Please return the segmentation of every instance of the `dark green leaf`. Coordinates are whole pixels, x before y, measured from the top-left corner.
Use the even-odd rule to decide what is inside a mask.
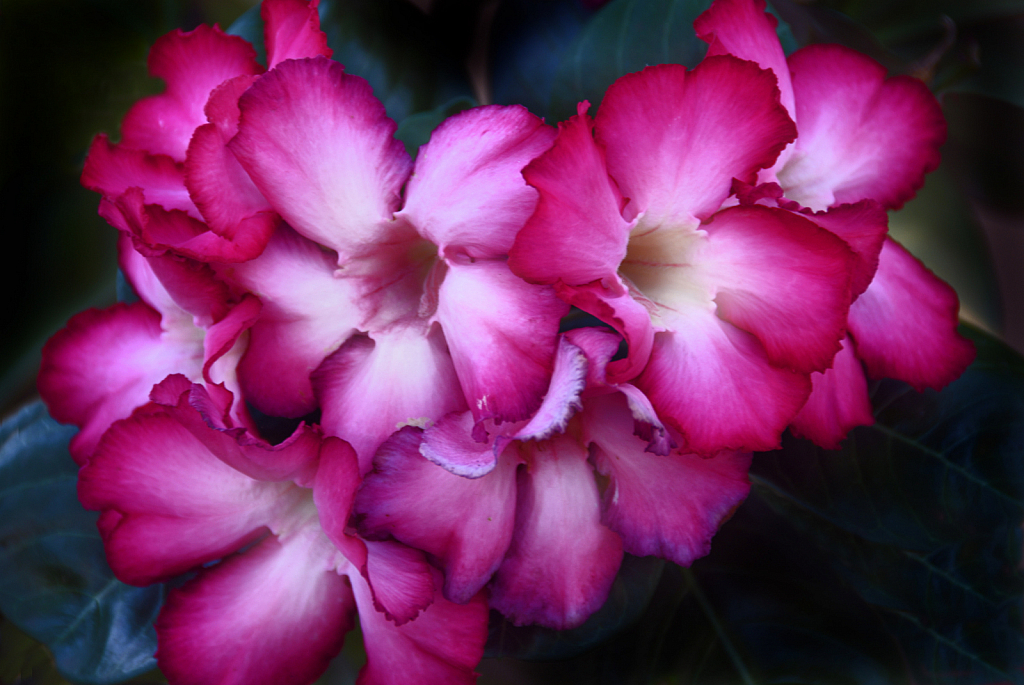
[[[117,581],[109,568],[95,523],[97,515],[83,510],[76,497],[77,467],[66,450],[75,428],[59,425],[48,416],[43,403],[37,402],[24,408],[0,425],[0,611],[16,625],[50,649],[62,674],[79,683],[116,683],[155,668],[156,637],[152,625],[162,601],[162,587],[134,588]]]
[[[405,118],[398,127],[395,137],[402,141],[411,157],[415,158],[420,146],[428,142],[434,129],[448,117],[475,106],[477,103],[472,98],[461,96],[432,110],[415,114]]]

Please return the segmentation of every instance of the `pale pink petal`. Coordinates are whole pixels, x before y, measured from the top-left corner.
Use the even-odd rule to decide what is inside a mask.
[[[765,11],[766,4],[764,0],[715,0],[709,9],[698,17],[693,25],[698,37],[709,44],[707,55],[730,54],[741,59],[755,62],[763,69],[772,71],[778,80],[782,104],[790,115],[794,115],[794,99],[788,65],[776,31],[778,20]]]
[[[262,69],[256,61],[256,55],[251,45],[241,38],[224,34],[219,28],[202,25],[190,32],[174,31],[157,40],[150,52],[148,64],[150,75],[164,80],[166,87],[164,93],[139,100],[129,111],[122,124],[122,146],[144,150],[153,154],[165,154],[179,161],[184,160],[189,141],[196,128],[206,122],[203,109],[212,90],[226,80],[243,74],[258,74]]]
[[[151,388],[169,374],[183,373],[195,379],[200,378],[203,361],[202,338],[182,339],[165,336],[160,326],[160,316],[142,301],[130,305],[118,304],[107,310],[90,309],[78,314],[44,346],[37,384],[52,416],[60,422],[77,424],[81,430],[72,438],[70,449],[77,462],[83,463],[93,451],[101,436],[114,421],[128,417],[135,408],[147,402]]]
[[[597,282],[579,286],[556,284],[556,291],[563,300],[592,315],[611,326],[622,335],[628,345],[628,354],[626,358],[609,362],[605,368],[607,383],[617,383],[632,380],[642,371],[649,359],[654,339],[654,331],[649,310],[639,301],[633,297],[632,293],[616,275],[609,282],[610,287]]]
[[[535,623],[557,629],[575,628],[604,603],[621,562],[623,550],[621,537],[602,525],[598,490],[586,450],[573,438],[561,436],[541,443],[526,443],[523,448],[530,468],[519,472],[515,532],[504,562],[496,573],[491,592],[491,606],[500,611],[516,625]]]
[[[462,389],[477,422],[493,417],[497,422],[527,419],[538,408],[549,383],[560,318],[568,312],[568,306],[558,298],[551,287],[529,284],[512,274],[504,261],[486,261],[451,264],[440,289],[436,318],[441,324]]]
[[[114,423],[79,474],[79,499],[88,510],[116,510],[123,516],[104,532],[108,560],[120,579],[130,583],[144,585],[168,579],[201,564],[222,557],[256,538],[296,501],[297,489],[292,483],[262,483],[249,478],[217,458],[182,425],[166,413],[145,413]]]
[[[516,469],[521,460],[516,450],[508,449],[501,456],[495,468],[482,478],[470,479],[454,475],[423,458],[420,453],[421,429],[406,426],[382,445],[374,459],[374,469],[366,478],[356,498],[355,508],[357,525],[361,534],[374,539],[389,536],[426,552],[440,564],[445,573],[444,596],[453,602],[466,603],[485,585],[500,564],[512,538],[516,498]]]
[[[582,419],[585,442],[596,444],[593,458],[599,471],[611,480],[603,496],[603,523],[622,536],[625,552],[639,556],[655,555],[686,567],[709,552],[712,538],[720,526],[748,495],[750,485],[747,473],[751,459],[750,453],[723,452],[707,459],[691,454],[672,453],[661,455],[648,453],[646,442],[630,434],[633,418],[621,395],[605,395],[587,401]]]
[[[393,137],[397,125],[386,116],[383,105],[373,97],[369,84],[361,78],[345,74],[341,65],[323,57],[286,61],[257,81],[238,101],[241,112],[239,131],[229,146],[263,195],[294,229],[310,239],[336,250],[341,264],[358,255],[380,249],[380,245],[410,238],[411,230],[402,222],[393,221],[393,213],[399,208],[401,187],[409,174],[411,163],[402,143]]]
[[[486,430],[480,431],[486,425],[481,423],[479,429],[471,411],[454,412],[426,427],[419,450],[420,454],[435,464],[455,475],[471,479],[479,478],[490,472],[497,464],[500,450],[496,448],[494,440],[485,438]],[[479,441],[476,437],[484,438]]]
[[[606,147],[608,169],[635,213],[643,215],[639,226],[654,228],[666,222],[676,226],[692,226],[716,212],[730,193],[733,178],[752,183],[759,169],[772,166],[782,149],[797,136],[795,127],[779,102],[779,93],[774,75],[750,63],[727,55],[708,57],[689,74],[681,65],[657,65],[619,79],[608,89],[595,120],[596,139]]]
[[[184,311],[191,315],[193,324],[198,327],[208,327],[226,316],[232,306],[232,295],[226,283],[220,280],[209,265],[198,261],[169,254],[147,257],[148,265],[173,304],[174,313],[169,317],[167,312],[162,311],[164,318],[163,324],[166,331],[171,329],[168,318],[174,319],[173,328],[185,328],[184,323],[177,319],[177,311]]]
[[[443,337],[437,329],[418,327],[396,328],[367,337],[354,337],[323,363],[313,376],[313,384],[322,409],[322,424],[326,432],[349,441],[359,456],[361,470],[364,474],[371,469],[373,455],[386,438],[404,425],[425,425],[453,411],[463,411],[466,407],[451,360],[445,347]]]
[[[559,125],[558,137],[551,148],[528,165],[522,172],[526,181],[540,193],[536,210],[520,231],[510,252],[509,265],[513,272],[530,282],[552,284],[561,281],[573,285],[581,285],[613,276],[625,255],[631,224],[623,219],[621,212],[624,199],[606,170],[604,149],[593,140],[593,124],[586,112],[588,102],[579,106],[580,113]]]
[[[833,366],[822,373],[811,374],[812,391],[808,400],[789,428],[797,436],[806,438],[823,448],[833,450],[839,449],[842,441],[850,431],[857,426],[872,425],[874,420],[864,371],[849,338],[843,340],[843,349],[836,355]]]
[[[205,571],[182,587],[171,590],[156,625],[158,640],[157,663],[170,682],[194,685],[275,685],[312,683],[327,667],[330,660],[340,651],[345,633],[354,627],[354,601],[352,589],[327,563],[333,548],[315,526],[308,526],[281,540],[271,536],[251,549]]]
[[[849,328],[854,340],[857,356],[864,361],[869,376],[873,378],[889,377],[905,381],[919,390],[926,388],[940,389],[958,377],[975,358],[974,344],[957,333],[959,303],[956,292],[895,241],[887,238],[880,256],[878,270],[872,283],[850,308]]]
[[[140,299],[161,314],[165,326],[171,327],[191,321],[191,316],[175,302],[155,273],[149,259],[138,252],[133,246],[131,237],[128,232],[129,228],[125,226],[118,238],[118,265]],[[101,209],[106,203],[108,207],[114,206],[101,200]]]
[[[939,148],[946,138],[946,125],[939,105],[924,83],[909,76],[898,76],[887,79],[885,68],[865,55],[839,45],[811,45],[791,55],[789,61],[796,104],[796,119],[800,133],[792,157],[777,175],[787,197],[815,210],[865,199],[875,199],[887,209],[900,208],[923,184],[925,175],[939,164]]]
[[[806,373],[828,369],[844,334],[850,294],[850,275],[854,256],[842,240],[799,215],[786,210],[755,206],[738,206],[723,210],[704,226],[708,237],[697,268],[717,292],[714,299],[721,318],[755,335],[763,345],[771,363]]]
[[[261,7],[261,16],[264,23],[265,44],[268,58],[268,68],[272,68],[282,61],[289,59],[298,59],[317,56],[332,57],[333,51],[328,47],[326,35],[321,31],[317,7],[319,0],[265,0]]]
[[[189,212],[195,219],[200,217],[185,186],[182,166],[168,156],[149,154],[143,151],[112,144],[106,135],[100,134],[94,139],[85,162],[81,182],[87,188],[101,193],[109,200],[114,200],[131,187],[142,188],[146,203],[158,205],[167,210],[175,209]]]
[[[373,608],[373,598],[369,587],[359,574],[349,574],[357,604],[367,659],[356,685],[408,685],[412,683],[427,685],[474,685],[477,675],[472,671],[482,657],[487,634],[488,607],[482,592],[465,604],[455,604],[444,599],[438,590],[435,600],[416,620],[397,626]],[[440,572],[436,571],[435,585],[440,586]]]
[[[386,618],[399,626],[413,619],[434,601],[434,590],[432,570],[425,557],[423,552],[393,541],[366,541],[367,559],[364,574],[371,588],[375,610],[385,613]]]
[[[852,204],[840,205],[821,212],[804,214],[809,220],[833,233],[845,241],[856,257],[852,273],[851,288],[851,297],[854,299],[866,289],[874,276],[878,263],[878,258],[888,230],[888,215],[878,203],[872,200],[865,200]]]
[[[571,343],[565,336],[560,336],[550,384],[540,407],[525,426],[521,427],[511,438],[518,440],[542,440],[565,431],[570,418],[581,409],[580,396],[586,386],[588,361],[582,349]]]
[[[317,405],[309,378],[311,373],[354,332],[363,319],[360,291],[352,279],[334,276],[336,257],[282,225],[272,236],[264,252],[259,258],[240,264],[219,268],[218,273],[222,278],[258,296],[263,304],[261,318],[250,331],[249,347],[239,366],[239,376],[246,398],[262,412],[276,416],[301,416],[313,410]]]
[[[778,448],[781,433],[797,414],[809,395],[811,384],[807,375],[771,365],[763,348],[756,338],[717,318],[713,312],[694,307],[678,312],[670,322],[670,330],[656,334],[650,362],[635,383],[649,398],[663,420],[682,434],[685,440],[682,449],[704,455],[711,455],[721,450],[760,451]]]
[[[419,233],[440,247],[447,257],[460,253],[476,259],[501,257],[507,254],[519,230],[533,211],[537,202],[537,192],[525,184],[521,171],[524,166],[548,148],[555,136],[555,131],[520,105],[502,106],[493,105],[468,110],[449,118],[432,132],[430,141],[420,149],[415,164],[415,170],[406,190],[404,206],[400,214],[416,226]]]

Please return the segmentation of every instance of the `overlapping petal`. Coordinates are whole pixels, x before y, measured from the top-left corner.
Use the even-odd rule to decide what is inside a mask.
[[[791,429],[794,434],[811,440],[816,444],[826,449],[839,449],[841,442],[854,427],[873,424],[874,420],[864,370],[854,350],[852,341],[848,337],[843,340],[843,349],[836,355],[832,368],[811,375],[812,391],[806,403],[791,425]]]

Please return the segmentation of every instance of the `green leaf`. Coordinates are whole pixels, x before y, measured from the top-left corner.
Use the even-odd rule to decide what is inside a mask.
[[[461,96],[432,110],[415,114],[405,118],[398,127],[395,137],[403,142],[409,155],[415,158],[420,146],[428,142],[434,129],[447,118],[462,111],[476,106],[476,101],[470,97]]]
[[[115,579],[106,561],[103,546],[95,525],[97,514],[83,510],[76,497],[77,468],[66,448],[75,428],[60,425],[50,418],[41,402],[35,402],[4,421],[0,429],[0,611],[17,626],[49,648],[61,673],[75,683],[118,683],[155,668],[156,635],[152,625],[163,599],[162,585],[145,588],[130,587]]]

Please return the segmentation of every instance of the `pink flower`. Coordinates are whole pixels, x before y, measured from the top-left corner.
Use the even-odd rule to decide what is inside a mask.
[[[474,422],[470,413],[454,414],[427,428],[404,427],[381,447],[355,501],[355,520],[361,533],[371,539],[393,538],[428,552],[445,570],[444,596],[456,602],[465,602],[487,585],[491,604],[517,624],[536,623],[559,629],[576,627],[605,602],[625,551],[640,556],[655,555],[686,566],[709,551],[713,533],[748,494],[750,453],[722,452],[708,459],[673,448],[673,438],[636,386],[608,383],[604,370],[622,338],[601,328],[569,331],[561,338],[551,385],[540,410],[528,420],[492,429],[488,442],[473,439]],[[608,479],[602,495],[593,471]]]
[[[612,325],[629,342],[628,358],[609,364],[611,382],[632,382],[648,397],[659,415],[680,434],[684,451],[708,455],[723,449],[762,450],[777,447],[781,433],[803,406],[811,390],[810,373],[828,368],[841,345],[850,298],[854,256],[844,242],[800,213],[753,204],[727,206],[735,180],[752,184],[760,170],[770,167],[796,134],[771,73],[730,56],[711,56],[690,72],[678,65],[659,65],[621,78],[610,87],[592,123],[583,104],[578,115],[561,125],[554,147],[524,170],[525,179],[541,193],[538,207],[516,239],[509,261],[512,271],[533,283],[552,284],[563,299]]]
[[[193,569],[198,575],[170,592],[157,622],[159,667],[172,683],[302,685],[314,681],[338,652],[358,613],[368,659],[359,683],[473,683],[486,634],[487,606],[481,594],[458,606],[438,596],[439,575],[419,552],[393,542],[368,542],[344,532],[341,519],[317,507],[322,499],[350,504],[360,478],[355,454],[343,440],[322,437],[318,428],[301,425],[287,441],[273,447],[230,422],[231,395],[220,386],[194,386],[181,376],[171,376],[153,389],[153,401],[112,426],[79,476],[79,496],[86,507],[102,511],[99,524],[111,566],[120,580],[141,585],[163,581]]]
[[[402,144],[392,137],[396,128],[365,82],[326,58],[287,61],[259,79],[240,99],[239,131],[228,146],[261,193],[291,228],[279,228],[259,259],[216,267],[223,278],[261,298],[264,314],[252,328],[249,348],[238,369],[245,397],[266,414],[299,417],[320,405],[324,430],[352,442],[365,472],[377,447],[398,427],[436,420],[451,412],[470,408],[476,421],[517,421],[530,415],[539,405],[550,375],[559,319],[568,309],[549,286],[530,285],[510,273],[505,259],[517,230],[535,208],[537,194],[519,175],[523,165],[548,148],[555,133],[522,107],[482,107],[456,115],[440,126],[412,163]]]
[[[759,178],[762,183],[778,182],[788,206],[809,208],[803,212],[847,241],[858,255],[859,264],[843,348],[831,369],[813,375],[814,393],[793,424],[793,430],[833,450],[853,426],[873,423],[861,362],[871,378],[893,377],[918,388],[941,388],[959,376],[974,357],[974,346],[956,332],[958,303],[955,292],[893,240],[870,228],[884,222],[883,209],[898,209],[923,185],[925,174],[937,167],[946,128],[938,103],[922,82],[904,75],[887,79],[885,69],[868,57],[838,45],[811,45],[785,58],[774,29],[776,20],[764,11],[764,0],[717,0],[694,24],[699,36],[709,43],[709,55],[731,54],[755,62],[777,76],[783,104],[796,123],[799,136]],[[843,215],[860,215],[828,225]]]

